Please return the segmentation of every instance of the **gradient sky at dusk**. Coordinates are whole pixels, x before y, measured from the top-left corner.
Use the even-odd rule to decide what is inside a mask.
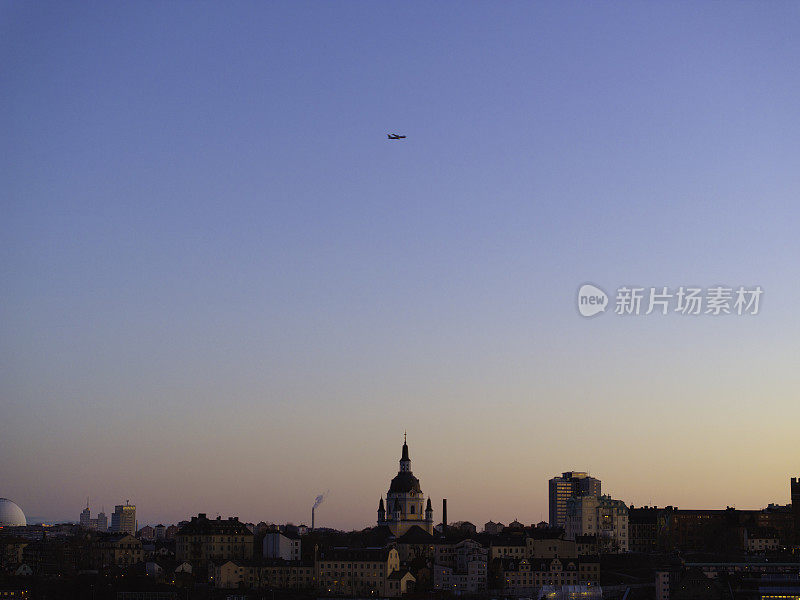
[[[800,5],[794,3],[134,2],[17,2],[0,3],[0,493],[38,519],[76,519],[88,494],[94,511],[131,499],[142,523],[176,522],[200,511],[256,521],[308,521],[315,494],[329,490],[318,524],[358,529],[375,523],[377,502],[397,469],[404,428],[408,430],[412,465],[440,518],[441,497],[447,497],[451,520],[536,522],[547,517],[547,479],[566,470],[591,470],[608,492],[630,504],[755,508],[788,500],[788,477],[800,474],[800,325]],[[762,285],[761,315],[746,317],[579,317],[574,294],[586,280],[603,286]],[[403,142],[388,142],[386,132],[408,134]]]

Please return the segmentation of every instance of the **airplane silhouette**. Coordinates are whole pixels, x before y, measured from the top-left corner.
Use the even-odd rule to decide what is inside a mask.
[[[392,134],[387,134],[388,139],[393,140],[405,139],[408,136],[404,135]]]

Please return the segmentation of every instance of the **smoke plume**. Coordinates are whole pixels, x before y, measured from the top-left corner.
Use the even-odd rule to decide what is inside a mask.
[[[328,495],[329,491],[327,491],[323,494],[321,494],[316,497],[312,510],[316,509],[324,500],[327,495]]]

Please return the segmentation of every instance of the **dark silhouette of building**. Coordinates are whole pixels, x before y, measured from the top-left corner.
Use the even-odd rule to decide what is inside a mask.
[[[629,509],[629,551],[637,553],[650,553],[657,552],[659,548],[660,534],[665,523],[665,519],[663,515],[663,509],[652,507],[634,508],[632,505]]]
[[[794,519],[794,535],[795,543],[800,543],[800,478],[793,478],[791,480],[791,500],[792,512]]]
[[[253,533],[234,516],[224,520],[219,517],[215,519],[208,519],[205,513],[201,513],[196,517],[192,517],[191,521],[183,525],[176,534],[176,557],[178,561],[190,561],[193,565],[206,566],[211,560],[239,560],[252,559],[254,554]]]

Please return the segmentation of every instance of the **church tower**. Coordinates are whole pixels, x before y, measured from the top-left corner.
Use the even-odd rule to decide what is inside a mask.
[[[386,504],[384,509],[383,497],[380,499],[378,511],[378,526],[387,525],[393,534],[398,537],[404,534],[414,525],[433,535],[433,512],[430,499],[427,500],[427,506],[418,480],[411,471],[411,462],[405,434],[398,474],[391,481],[389,490],[386,496]]]

